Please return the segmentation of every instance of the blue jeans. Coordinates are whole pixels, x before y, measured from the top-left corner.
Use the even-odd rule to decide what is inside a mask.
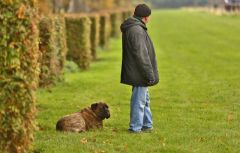
[[[150,108],[150,99],[148,89],[147,87],[133,87],[131,99],[130,119],[130,121],[129,130],[137,132],[140,131],[145,128],[152,128],[152,114]]]

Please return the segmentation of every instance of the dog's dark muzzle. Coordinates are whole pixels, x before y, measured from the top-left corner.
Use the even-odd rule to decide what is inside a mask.
[[[106,119],[110,118],[110,112],[106,112]]]

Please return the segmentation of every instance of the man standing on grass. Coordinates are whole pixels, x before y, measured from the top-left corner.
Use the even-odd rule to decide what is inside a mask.
[[[132,89],[131,103],[129,132],[139,132],[153,129],[152,124],[152,114],[150,108],[150,101],[149,97],[148,86],[156,85],[159,81],[157,66],[154,47],[152,42],[148,34],[146,25],[149,21],[149,17],[151,14],[151,9],[145,4],[139,4],[135,9],[134,16],[127,19],[123,22],[121,26],[122,36],[122,64],[121,79],[121,83],[133,86]]]

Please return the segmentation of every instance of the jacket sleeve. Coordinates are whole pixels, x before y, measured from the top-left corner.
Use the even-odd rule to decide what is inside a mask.
[[[142,74],[147,80],[146,79],[147,83],[148,83],[155,80],[153,71],[152,64],[148,53],[147,44],[146,46],[147,41],[145,31],[141,32],[138,31],[134,32],[130,32],[129,35],[129,44],[132,48],[131,47],[131,52],[134,58],[138,68],[140,69]]]

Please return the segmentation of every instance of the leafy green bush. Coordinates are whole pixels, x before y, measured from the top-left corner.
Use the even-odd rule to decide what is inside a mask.
[[[1,153],[21,153],[28,152],[29,149],[33,140],[33,130],[35,126],[34,120],[35,118],[35,91],[37,87],[39,70],[38,58],[39,54],[38,45],[38,30],[36,20],[36,0],[1,0],[0,3],[0,43],[0,140],[0,149]]]
[[[99,44],[100,24],[100,16],[97,14],[91,14],[89,15],[91,22],[91,36],[90,34],[91,40],[91,54],[94,61],[97,57],[97,53],[96,50]]]
[[[111,37],[119,37],[121,33],[120,30],[120,26],[122,22],[122,14],[121,12],[117,10],[118,11],[112,11],[110,16],[111,20],[111,28],[112,26],[111,31]]]
[[[122,12],[122,21],[123,21],[129,17],[133,15],[132,9],[123,9],[121,10]]]
[[[61,77],[62,75],[63,77],[63,71],[66,59],[67,51],[68,51],[66,37],[66,26],[65,19],[63,15],[59,15],[54,17],[55,22],[56,38],[57,48],[58,52],[57,56],[59,61],[58,70],[55,74]]]
[[[65,17],[66,21],[67,37],[67,43],[69,50],[67,56],[67,57],[69,60],[73,60],[81,69],[86,69],[90,67],[91,57],[91,46],[90,41],[91,25],[90,27],[91,22],[88,16],[84,15],[80,15],[74,14],[76,15],[71,14],[73,15],[66,15]]]
[[[51,67],[53,67],[54,61],[58,60],[57,59],[56,52],[56,46],[54,26],[54,21],[52,17],[43,17],[40,21],[39,25],[40,33],[40,42],[39,46],[41,53],[40,64],[41,62],[41,72],[39,76],[40,77],[39,84],[42,87],[50,84],[53,83],[55,77],[51,71]]]
[[[68,73],[72,73],[79,72],[79,70],[78,66],[75,62],[71,61],[66,61],[64,67],[64,72]]]
[[[126,15],[127,13],[127,17],[133,16],[134,12],[133,13],[133,9],[128,9]]]
[[[42,54],[40,61],[41,65],[41,69],[39,85],[43,87],[54,83],[61,78],[63,71],[64,63],[67,51],[66,42],[65,28],[65,24],[64,17],[60,16],[46,16],[42,17],[39,24],[40,34],[40,43],[39,47]]]
[[[102,12],[100,15],[100,46],[104,48],[107,47],[111,32],[111,26],[110,17],[109,13],[105,12]]]

